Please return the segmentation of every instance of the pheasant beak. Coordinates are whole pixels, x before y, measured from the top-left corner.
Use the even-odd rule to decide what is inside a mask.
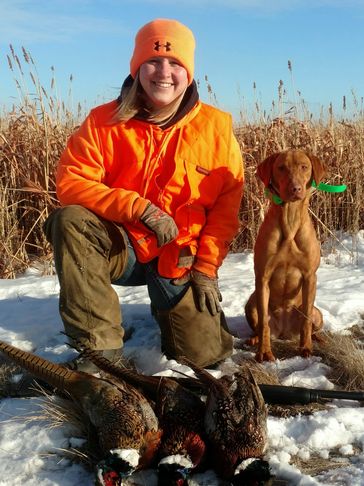
[[[172,485],[177,486],[185,486],[188,484],[187,479],[193,466],[192,462],[187,458],[183,456],[170,456],[165,458],[159,463],[158,468],[158,472],[159,478],[158,485],[163,486],[168,486]]]
[[[97,465],[97,476],[100,486],[120,486],[125,478],[130,476],[137,469],[139,454],[133,449],[123,450],[116,449],[110,450],[110,454]]]

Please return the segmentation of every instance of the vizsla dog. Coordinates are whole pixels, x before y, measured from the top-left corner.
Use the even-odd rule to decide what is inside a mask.
[[[318,185],[326,171],[318,158],[301,150],[288,150],[268,156],[258,167],[257,175],[263,182],[272,199],[269,209],[259,230],[254,250],[255,292],[250,297],[245,307],[246,317],[255,334],[248,342],[257,346],[256,360],[260,362],[267,360],[272,362],[275,358],[271,349],[271,336],[283,339],[290,339],[296,335],[300,336],[300,354],[306,358],[312,353],[312,335],[321,329],[323,325],[322,313],[314,305],[316,293],[316,273],[320,260],[320,247],[308,209],[311,188],[313,180]]]

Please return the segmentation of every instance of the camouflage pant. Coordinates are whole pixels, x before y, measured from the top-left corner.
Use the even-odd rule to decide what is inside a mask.
[[[156,260],[146,264],[139,263],[122,227],[100,217],[81,206],[73,205],[55,210],[46,221],[44,229],[48,239],[53,247],[55,264],[60,286],[60,294],[59,307],[66,334],[77,341],[94,349],[115,349],[121,347],[124,333],[122,326],[122,317],[118,296],[111,284],[127,286],[147,285],[155,317],[161,328],[162,347],[165,353],[172,358],[184,355],[201,365],[211,364],[232,353],[232,338],[227,331],[223,312],[214,317],[207,312],[197,311],[189,284],[182,286],[174,286],[170,279],[163,278],[158,274]]]

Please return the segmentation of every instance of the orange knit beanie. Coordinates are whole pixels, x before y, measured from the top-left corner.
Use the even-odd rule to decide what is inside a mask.
[[[177,60],[187,71],[189,84],[192,82],[194,73],[194,58],[195,40],[192,31],[187,27],[176,20],[166,19],[156,19],[143,26],[138,32],[135,39],[134,51],[130,63],[130,73],[134,78],[141,64],[153,57],[171,57]]]

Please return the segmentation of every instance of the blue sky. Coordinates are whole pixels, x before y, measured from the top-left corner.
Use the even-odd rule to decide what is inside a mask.
[[[310,112],[318,113],[321,106],[326,107],[332,102],[337,113],[341,113],[342,99],[346,96],[348,108],[353,107],[354,93],[359,105],[364,94],[364,0],[136,0],[0,0],[0,108],[18,99],[14,76],[9,68],[6,57],[11,43],[24,66],[21,47],[30,52],[35,63],[39,79],[49,94],[54,66],[58,98],[70,103],[68,95],[71,88],[73,103],[80,102],[86,109],[115,98],[124,79],[129,74],[129,63],[136,31],[147,22],[158,17],[178,19],[192,29],[197,40],[195,77],[200,83],[200,96],[205,101],[211,101],[206,86],[205,75],[210,83],[219,107],[232,112],[237,120],[241,111],[246,112],[253,108],[256,102],[269,113],[274,99],[277,106],[280,79],[287,92],[282,110],[289,109],[291,103],[300,98],[297,91],[305,101]],[[292,74],[288,68],[288,59],[292,64]],[[31,81],[28,85],[31,92]]]

